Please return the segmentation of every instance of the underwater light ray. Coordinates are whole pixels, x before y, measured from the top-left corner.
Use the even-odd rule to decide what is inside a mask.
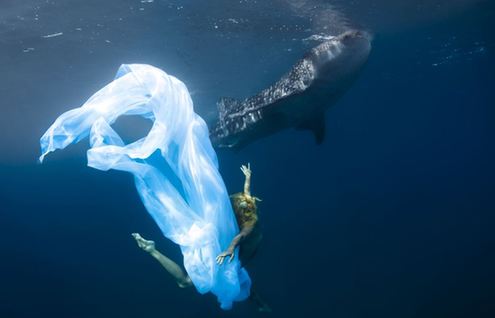
[[[236,257],[231,263],[218,266],[215,261],[216,256],[226,249],[238,230],[226,188],[218,171],[218,161],[209,138],[208,128],[202,118],[194,113],[192,100],[185,85],[179,80],[154,67],[147,65],[134,64],[120,66],[115,80],[96,93],[81,107],[62,114],[40,139],[41,149],[40,163],[51,152],[77,142],[89,135],[88,166],[104,171],[112,169],[130,172],[134,175],[136,187],[144,205],[165,236],[180,246],[184,259],[184,267],[199,293],[211,292],[216,295],[223,309],[230,309],[233,301],[240,301],[248,298],[251,282],[249,276]],[[154,122],[149,134],[136,142],[126,145],[110,125],[121,115],[139,115]],[[181,190],[171,182],[171,177],[180,180]],[[160,169],[166,163],[171,169]]]

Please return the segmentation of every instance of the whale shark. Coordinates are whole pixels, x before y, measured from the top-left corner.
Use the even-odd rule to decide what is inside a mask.
[[[218,147],[241,148],[259,139],[288,128],[313,131],[317,145],[323,142],[325,134],[325,111],[331,106],[349,89],[367,60],[371,49],[371,37],[367,32],[356,30],[349,30],[339,35],[331,37],[305,54],[292,68],[275,83],[257,94],[244,100],[239,100],[227,97],[221,98],[217,104],[218,110],[218,119],[210,130],[210,137],[214,145]]]

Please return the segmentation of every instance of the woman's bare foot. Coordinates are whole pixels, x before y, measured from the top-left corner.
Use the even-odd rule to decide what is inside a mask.
[[[139,247],[145,251],[149,253],[155,251],[155,242],[150,240],[146,240],[138,233],[132,233],[132,235],[136,241]]]

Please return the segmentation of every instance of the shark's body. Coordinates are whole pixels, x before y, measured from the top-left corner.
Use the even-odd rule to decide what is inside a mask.
[[[224,147],[241,147],[257,139],[287,128],[306,129],[313,131],[319,144],[323,141],[325,128],[324,119],[324,113],[326,109],[337,101],[350,86],[368,57],[371,48],[369,35],[358,31],[348,31],[315,47],[293,66],[291,70],[278,81],[258,94],[243,101],[226,98],[221,99],[218,104],[219,112],[219,119],[215,126],[210,130],[210,136],[215,146]]]

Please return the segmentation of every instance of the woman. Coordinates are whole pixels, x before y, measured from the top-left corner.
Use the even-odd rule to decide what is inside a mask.
[[[258,218],[256,202],[261,200],[251,195],[250,190],[251,173],[250,164],[246,165],[242,165],[241,170],[245,176],[244,191],[230,196],[240,233],[233,238],[229,247],[216,258],[217,264],[221,266],[227,257],[229,262],[233,260],[235,254],[235,250],[239,245],[239,257],[243,266],[253,258],[261,241],[262,237],[258,224]],[[192,281],[184,270],[176,263],[158,251],[155,247],[154,241],[146,240],[137,232],[132,234],[140,248],[147,252],[157,260],[174,278],[180,288],[184,288],[192,286]],[[253,289],[251,289],[250,299],[255,302],[259,311],[270,312],[269,306],[264,303]]]

